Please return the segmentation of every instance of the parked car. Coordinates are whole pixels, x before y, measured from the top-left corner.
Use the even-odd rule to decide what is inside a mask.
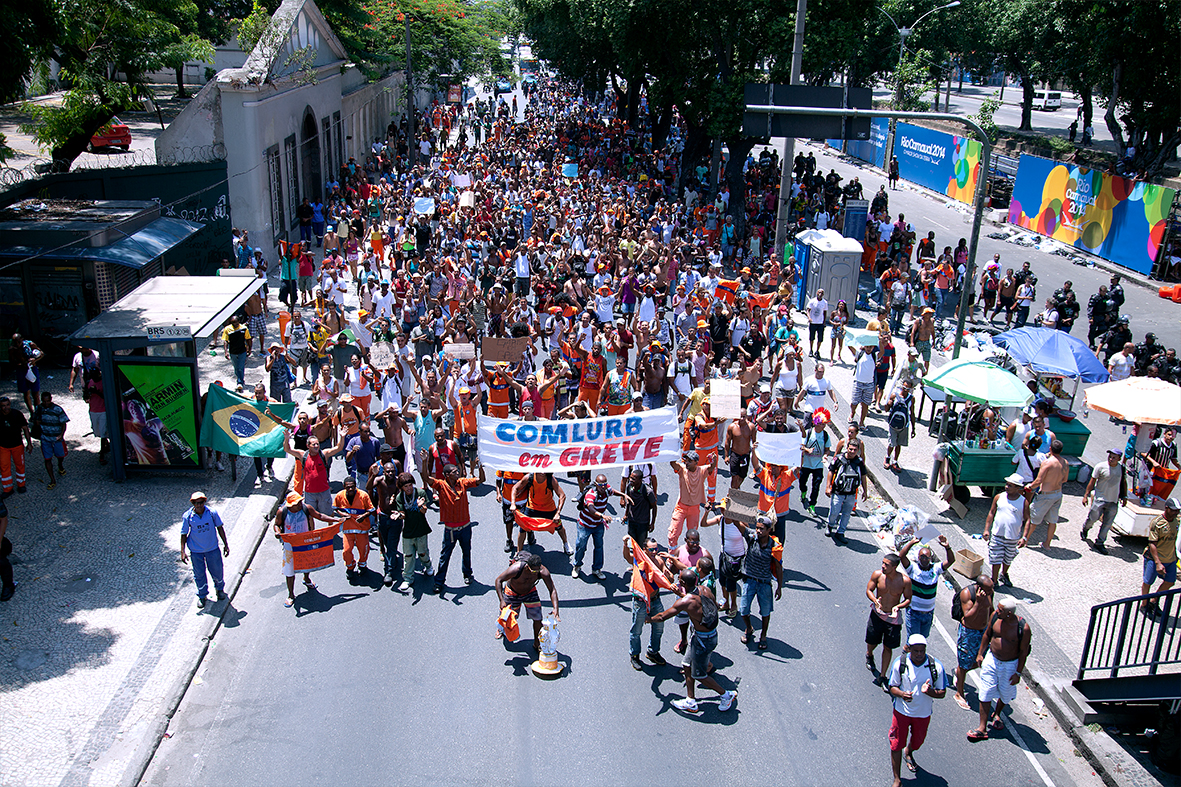
[[[497,80],[495,87],[495,94],[499,95],[503,93],[512,93],[513,88],[509,80],[505,78],[501,78]]]
[[[132,141],[130,129],[116,117],[109,122],[92,136],[90,143],[90,150],[95,151],[105,148],[120,148],[126,152],[130,149]]]

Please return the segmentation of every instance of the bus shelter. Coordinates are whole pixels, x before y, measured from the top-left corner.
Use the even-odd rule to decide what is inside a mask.
[[[201,411],[198,372],[199,353],[265,281],[244,270],[245,276],[166,276],[149,279],[71,335],[70,342],[98,351],[114,480],[123,481],[128,471],[174,472],[206,469],[206,460],[198,445]]]

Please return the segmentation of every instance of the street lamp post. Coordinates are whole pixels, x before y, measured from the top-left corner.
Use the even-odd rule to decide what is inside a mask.
[[[901,105],[903,88],[901,67],[904,56],[906,40],[921,21],[935,12],[956,7],[961,4],[961,0],[954,0],[946,4],[932,9],[923,14],[909,27],[901,27],[885,9],[879,6],[878,10],[884,14],[894,26],[899,36],[899,54],[895,77],[895,95],[893,107],[897,111]],[[891,116],[889,126],[885,157],[885,164],[888,172],[893,156],[897,119]]]
[[[407,112],[408,126],[407,131],[408,151],[408,164],[411,169],[415,165],[417,142],[415,138],[416,114],[414,95],[413,76],[411,56],[410,14],[403,14],[405,25],[406,66]]]

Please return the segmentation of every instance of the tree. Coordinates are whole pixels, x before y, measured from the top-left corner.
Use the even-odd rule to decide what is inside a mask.
[[[52,57],[59,63],[61,79],[67,89],[59,105],[30,104],[25,107],[32,116],[32,122],[22,125],[22,130],[31,134],[39,145],[50,150],[53,171],[67,171],[73,162],[87,147],[92,136],[119,112],[137,105],[148,94],[145,76],[166,66],[167,59],[212,60],[212,45],[195,35],[182,33],[177,26],[143,3],[126,0],[61,0],[59,36],[52,42]]]
[[[25,94],[27,81],[36,69],[44,65],[53,50],[53,42],[59,38],[62,23],[57,7],[49,0],[1,0],[0,4],[0,36],[6,43],[0,50],[0,103],[6,103],[22,98]]]

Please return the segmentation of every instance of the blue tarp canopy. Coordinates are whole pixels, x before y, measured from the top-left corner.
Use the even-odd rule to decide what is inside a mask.
[[[205,225],[174,218],[158,218],[137,231],[106,246],[92,247],[80,242],[66,247],[48,250],[42,247],[26,246],[12,246],[0,248],[0,257],[39,257],[43,259],[103,261],[139,270],[153,261],[200,230]]]
[[[995,344],[1004,348],[1016,362],[1028,366],[1036,373],[1061,376],[1080,380],[1085,383],[1108,382],[1109,375],[1103,364],[1088,347],[1086,343],[1065,332],[1054,329],[1037,327],[1023,327],[1002,333],[992,339]]]

